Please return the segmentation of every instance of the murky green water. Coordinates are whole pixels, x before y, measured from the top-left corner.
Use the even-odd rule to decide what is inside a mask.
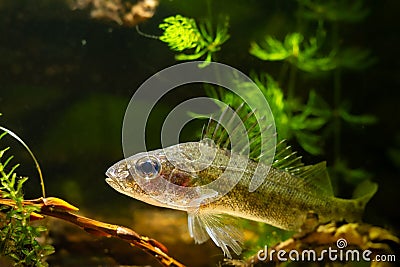
[[[223,258],[220,250],[211,242],[201,245],[194,245],[187,232],[185,213],[157,209],[119,194],[106,184],[104,173],[109,166],[122,158],[121,129],[125,110],[136,89],[153,74],[177,63],[171,50],[161,41],[139,35],[134,27],[122,26],[115,22],[90,17],[90,8],[74,10],[64,1],[22,1],[0,0],[0,114],[0,124],[15,131],[33,150],[41,165],[45,179],[47,195],[60,197],[78,206],[84,215],[112,223],[123,224],[165,243],[173,256],[190,266],[214,265]],[[164,1],[160,2],[153,17],[138,25],[143,33],[159,36],[163,32],[157,27],[166,17],[178,14],[200,21],[211,20],[215,23],[221,17],[228,16],[230,38],[212,58],[216,61],[225,63],[246,73],[269,73],[281,87],[285,97],[306,105],[311,90],[315,91],[324,103],[318,110],[330,112],[329,121],[321,127],[307,131],[286,133],[307,164],[325,160],[332,169],[333,185],[340,196],[350,196],[355,185],[367,176],[379,184],[379,190],[366,209],[366,221],[397,231],[399,218],[398,197],[400,161],[400,133],[398,115],[400,69],[397,50],[399,24],[396,18],[399,5],[396,1],[362,1],[362,10],[342,9],[335,6],[317,5],[318,1],[229,1]],[[48,227],[57,252],[48,259],[51,266],[100,266],[157,264],[150,257],[120,241],[93,237],[77,228],[51,220]],[[331,55],[340,67],[328,70],[308,71],[293,63],[301,60],[265,61],[249,53],[252,42],[262,43],[267,34],[282,41],[289,33],[302,32],[307,43],[316,33],[319,25],[324,27],[325,40],[319,48],[318,57]],[[159,132],[166,115],[179,101],[206,94],[201,86],[193,85],[178,89],[172,94],[166,95],[157,106],[149,121],[148,147],[152,149],[160,146]],[[22,163],[17,172],[30,177],[25,189],[26,199],[40,197],[40,187],[34,167],[26,152],[14,141],[8,139],[1,147],[11,146],[16,162]],[[366,114],[375,116],[375,123],[344,115],[344,111],[355,115]],[[184,140],[194,139],[201,129],[185,129]],[[307,146],[308,137],[319,139],[311,145],[319,148],[319,153]],[[304,121],[299,121],[298,127],[317,118],[319,114],[312,114]],[[278,121],[280,127],[295,127]],[[302,110],[292,110],[291,115],[300,114]],[[302,2],[317,3],[312,8]],[[367,53],[360,61],[362,50]]]

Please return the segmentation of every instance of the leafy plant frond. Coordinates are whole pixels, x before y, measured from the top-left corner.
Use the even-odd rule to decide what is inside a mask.
[[[46,244],[42,244],[37,240],[48,230],[42,226],[34,226],[30,224],[30,217],[33,212],[38,211],[38,208],[32,205],[23,205],[24,200],[23,193],[23,186],[28,178],[24,177],[18,177],[15,171],[19,164],[15,165],[7,171],[7,165],[11,162],[12,156],[3,162],[2,159],[8,148],[0,150],[0,189],[1,199],[8,199],[16,203],[12,209],[5,206],[0,206],[0,210],[4,213],[3,217],[0,223],[0,255],[8,257],[14,262],[15,266],[48,266],[45,261],[45,257],[53,253],[55,249],[51,246]],[[1,137],[5,136],[2,133]]]
[[[358,115],[352,114],[348,111],[349,109],[350,108],[343,105],[339,110],[338,113],[339,115],[344,121],[352,124],[367,125],[375,124],[377,121],[377,117],[373,115],[367,114]]]
[[[205,62],[211,62],[214,53],[220,50],[221,45],[229,39],[228,28],[228,23],[226,19],[223,23],[218,23],[216,28],[214,31],[211,21],[207,20],[203,23],[197,24],[195,20],[191,18],[184,17],[180,15],[176,15],[164,19],[164,23],[160,24],[159,28],[163,30],[163,34],[159,39],[164,42],[167,43],[171,50],[179,52],[187,51],[187,53],[183,53],[176,55],[176,60],[194,60],[199,59],[205,55]]]
[[[320,28],[317,32],[317,36],[310,38],[307,42],[302,34],[297,32],[288,34],[285,38],[283,42],[278,40],[271,36],[266,36],[264,41],[260,44],[254,42],[251,44],[250,53],[251,54],[262,60],[269,61],[287,61],[297,67],[297,68],[307,72],[328,71],[337,68],[337,62],[335,59],[336,52],[333,51],[327,55],[323,55],[319,52],[322,46],[325,34],[325,32]]]
[[[294,136],[302,148],[311,154],[318,155],[323,153],[323,137],[318,134],[318,131],[324,127],[330,120],[332,115],[329,107],[325,101],[313,90],[310,91],[307,103],[303,104],[297,99],[288,99],[284,94],[278,83],[269,75],[262,75],[253,77],[254,81],[263,93],[268,101],[272,112],[274,116],[279,139],[292,139]]]
[[[328,105],[315,91],[311,90],[306,104],[302,104],[299,99],[288,99],[284,94],[278,83],[268,74],[262,75],[251,75],[257,86],[261,91],[267,100],[274,117],[277,134],[279,140],[286,139],[291,139],[295,138],[302,148],[311,154],[315,155],[319,155],[323,153],[323,137],[318,132],[329,123],[332,117],[332,113]],[[243,104],[243,100],[231,91],[226,90],[208,85],[205,88],[206,94],[211,97],[219,100],[227,104],[232,107],[236,108]],[[259,128],[253,128],[248,132],[249,136],[255,136],[259,135]],[[242,110],[247,113],[251,113],[251,109],[245,104]],[[250,125],[256,123],[255,118],[250,117],[247,122]],[[246,84],[237,84],[241,90],[246,90]]]
[[[202,48],[203,44],[202,41],[202,37],[194,19],[184,17],[180,15],[177,15],[164,19],[164,23],[160,24],[159,28],[165,31],[159,39],[162,41],[167,43],[171,49],[171,50],[181,52],[187,49],[192,49],[197,47]]]

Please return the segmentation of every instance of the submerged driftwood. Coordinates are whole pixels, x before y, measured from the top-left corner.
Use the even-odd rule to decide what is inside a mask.
[[[140,235],[130,228],[113,224],[106,223],[72,213],[72,211],[76,211],[79,209],[61,199],[53,197],[49,197],[45,198],[40,198],[32,200],[24,200],[22,205],[30,205],[38,207],[40,209],[38,213],[31,213],[31,220],[35,220],[42,219],[44,215],[55,217],[74,224],[82,228],[89,233],[99,236],[114,237],[121,239],[142,250],[148,253],[157,259],[163,266],[174,267],[184,267],[185,265],[176,260],[167,254],[168,250],[163,244],[154,239]],[[3,205],[14,206],[15,204],[12,200],[6,199],[0,199],[0,204]]]

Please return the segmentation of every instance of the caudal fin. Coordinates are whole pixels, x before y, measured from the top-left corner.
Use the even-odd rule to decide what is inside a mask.
[[[376,192],[378,188],[377,184],[370,181],[365,181],[358,185],[353,194],[353,198],[347,202],[348,204],[345,214],[343,219],[348,222],[356,222],[361,221],[364,211],[365,207],[369,200],[373,197]]]
[[[353,198],[356,203],[356,207],[359,208],[361,215],[365,208],[365,207],[368,202],[374,195],[377,192],[378,186],[377,184],[372,182],[368,180],[367,180],[358,185],[353,194]]]

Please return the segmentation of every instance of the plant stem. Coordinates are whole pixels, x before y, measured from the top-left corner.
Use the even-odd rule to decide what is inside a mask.
[[[284,83],[285,78],[286,79],[287,74],[290,64],[288,61],[284,61],[281,67],[278,78],[278,83],[281,87]]]
[[[294,64],[290,64],[289,71],[289,72],[288,91],[287,98],[289,102],[294,99],[295,93],[295,85],[297,73],[297,68]]]
[[[334,114],[333,119],[334,119],[333,123],[334,127],[334,166],[337,166],[340,160],[341,150],[341,120],[339,112],[341,100],[341,70],[338,66],[333,72],[333,81],[334,97],[333,95],[334,101]],[[338,24],[336,21],[333,25],[333,49],[337,51],[339,48],[339,41],[338,34],[339,36],[338,28]]]

